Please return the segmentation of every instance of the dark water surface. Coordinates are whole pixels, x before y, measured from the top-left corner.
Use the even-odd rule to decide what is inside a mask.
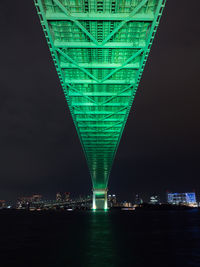
[[[185,211],[124,211],[102,212],[36,212],[0,211],[0,266],[27,267],[37,266],[50,267],[63,267],[72,266],[88,267],[92,266],[96,267],[127,266],[139,267],[156,266],[163,267],[168,266],[200,266],[200,211],[196,210],[189,210]]]

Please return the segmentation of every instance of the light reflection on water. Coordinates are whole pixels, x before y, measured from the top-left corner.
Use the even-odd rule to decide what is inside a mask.
[[[105,211],[94,211],[96,212],[91,212],[89,219],[88,228],[88,233],[87,231],[88,238],[86,246],[86,254],[85,254],[88,267],[92,266],[103,267],[101,266],[108,267],[117,266],[116,259],[116,255],[115,246],[113,238],[113,232],[112,225],[110,219],[109,213]]]
[[[24,211],[4,211],[0,212],[0,257],[1,267],[41,267],[132,267],[170,267],[168,266],[183,267],[200,266],[200,210],[196,209],[191,211],[151,211],[151,210],[128,212],[117,211],[99,212],[86,211],[64,212],[38,212],[32,213]]]

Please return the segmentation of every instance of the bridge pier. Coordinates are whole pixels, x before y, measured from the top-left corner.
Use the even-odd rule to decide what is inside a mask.
[[[108,206],[107,201],[107,189],[93,189],[93,198],[92,209],[95,210],[107,210]]]

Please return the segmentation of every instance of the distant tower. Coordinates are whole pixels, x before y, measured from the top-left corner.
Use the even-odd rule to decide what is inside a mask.
[[[70,192],[65,192],[64,195],[64,201],[69,202],[70,198]]]
[[[114,194],[112,196],[112,200],[114,206],[117,202],[116,195]]]
[[[153,204],[159,204],[159,197],[156,195],[154,195],[150,197],[150,202],[148,203]]]
[[[62,201],[62,197],[60,193],[58,192],[56,195],[56,202],[61,202]]]
[[[140,198],[139,194],[136,194],[135,199],[135,204],[138,205],[142,204],[143,202],[144,201]]]
[[[32,202],[40,202],[42,199],[42,195],[39,194],[35,194],[31,197],[32,199],[31,198]]]
[[[108,195],[108,202],[110,207],[116,206],[117,200],[116,199],[116,195],[114,194],[110,195]]]
[[[5,208],[6,207],[6,203],[5,200],[0,200],[0,208]]]

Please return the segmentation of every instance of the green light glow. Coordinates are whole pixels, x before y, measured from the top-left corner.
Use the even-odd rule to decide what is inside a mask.
[[[94,189],[101,190],[107,188],[109,176],[115,155],[140,81],[166,0],[137,0],[133,1],[109,0],[98,1],[94,0],[83,1],[77,0],[34,0],[35,4],[50,50],[74,123],[86,157]]]

